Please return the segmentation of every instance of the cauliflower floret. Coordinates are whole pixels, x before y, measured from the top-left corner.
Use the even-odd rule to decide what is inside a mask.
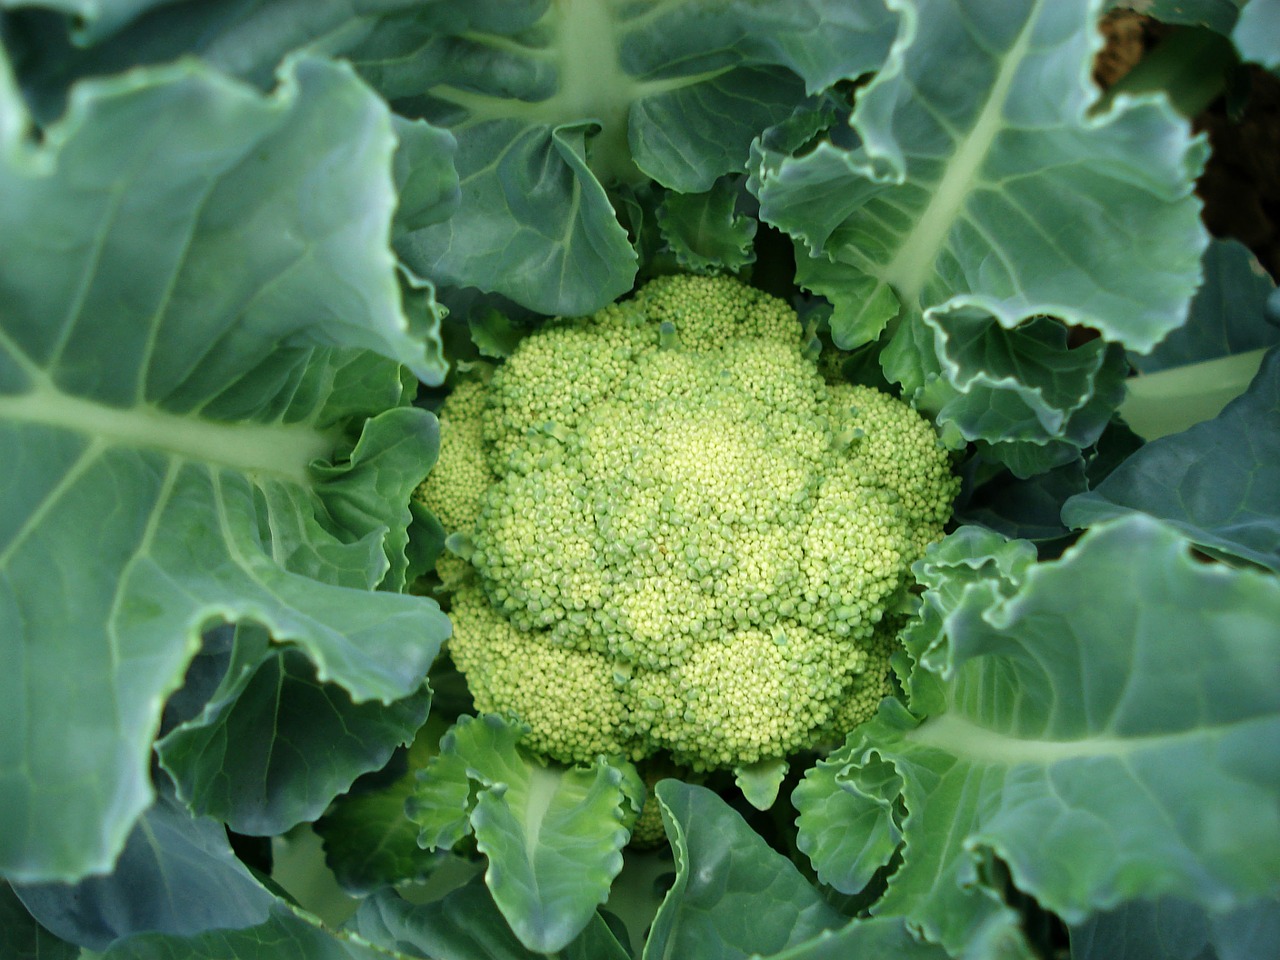
[[[465,383],[442,408],[443,446],[439,465],[417,492],[450,532],[464,533],[474,577],[462,578],[445,562],[453,588],[454,659],[468,679],[478,710],[514,715],[532,728],[526,742],[535,751],[565,762],[588,762],[601,753],[641,759],[661,751],[696,771],[749,764],[816,745],[868,717],[891,687],[888,660],[899,619],[891,613],[926,545],[941,537],[958,484],[931,425],[902,402],[870,388],[828,384],[805,351],[801,327],[786,304],[731,279],[667,276],[593,317],[556,322],[527,337],[485,385]]]

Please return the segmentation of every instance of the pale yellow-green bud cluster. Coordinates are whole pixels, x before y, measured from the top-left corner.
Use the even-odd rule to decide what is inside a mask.
[[[465,534],[473,577],[461,576],[458,557],[444,561],[442,576],[454,590],[452,655],[470,684],[478,710],[516,715],[533,729],[526,742],[535,750],[567,762],[589,761],[601,752],[640,758],[662,751],[696,770],[737,766],[811,747],[868,717],[889,688],[888,654],[910,566],[942,532],[958,484],[931,425],[899,400],[867,387],[827,384],[805,351],[801,327],[786,304],[730,279],[668,276],[591,318],[558,321],[527,337],[487,383],[463,383],[443,405],[441,460],[417,494],[451,532]]]

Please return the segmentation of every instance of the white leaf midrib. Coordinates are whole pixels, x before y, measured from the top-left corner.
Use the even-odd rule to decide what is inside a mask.
[[[253,476],[269,476],[304,485],[311,483],[309,463],[332,452],[334,438],[310,426],[278,423],[220,422],[170,413],[152,405],[119,408],[63,392],[47,379],[41,379],[26,393],[0,396],[0,421],[41,426],[84,436],[89,443],[115,447],[154,451],[190,461],[209,463]]]

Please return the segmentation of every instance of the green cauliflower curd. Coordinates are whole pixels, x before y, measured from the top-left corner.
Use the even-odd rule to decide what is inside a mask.
[[[888,660],[911,565],[942,532],[958,485],[931,424],[898,399],[867,387],[829,383],[820,375],[796,316],[785,303],[730,279],[685,276],[654,279],[635,296],[589,317],[558,321],[525,338],[487,383],[465,382],[451,394],[441,410],[442,448],[438,465],[416,494],[455,536],[439,571],[451,596],[452,658],[467,678],[478,710],[513,715],[532,727],[526,742],[533,750],[564,762],[585,762],[602,753],[640,759],[661,751],[693,769],[734,767],[816,746],[869,717],[890,687]]]

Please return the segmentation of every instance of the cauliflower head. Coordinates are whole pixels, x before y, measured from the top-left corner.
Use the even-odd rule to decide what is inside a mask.
[[[694,770],[739,766],[817,746],[870,716],[890,689],[889,660],[911,564],[942,534],[958,485],[932,425],[901,401],[871,388],[826,382],[808,352],[798,318],[785,303],[729,278],[678,276],[652,280],[633,297],[586,318],[557,321],[526,337],[487,382],[464,382],[441,409],[442,449],[437,466],[415,494],[455,536],[438,570],[452,597],[450,650],[482,711],[513,715],[532,727],[526,745],[564,763],[587,762],[601,754],[642,758],[661,751]]]

